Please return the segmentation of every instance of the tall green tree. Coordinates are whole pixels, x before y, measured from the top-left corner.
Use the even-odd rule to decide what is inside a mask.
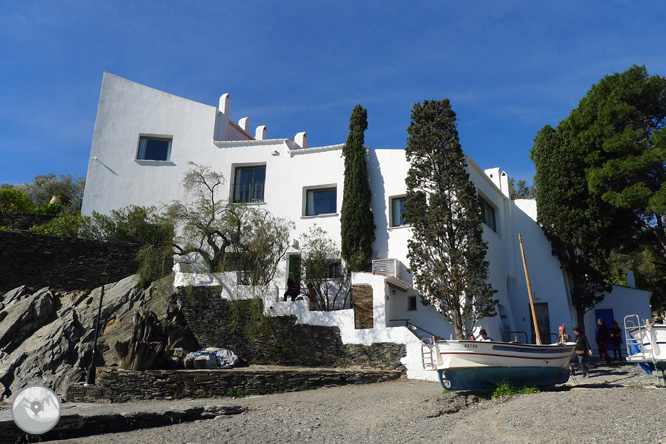
[[[406,156],[410,164],[407,177],[406,219],[412,227],[412,237],[408,242],[408,258],[416,287],[425,303],[431,305],[452,324],[458,339],[465,338],[477,320],[496,314],[496,300],[491,297],[495,292],[487,282],[488,274],[488,263],[486,259],[487,244],[482,239],[482,215],[477,191],[467,172],[467,162],[459,142],[456,113],[452,110],[448,98],[441,101],[426,101],[414,104],[408,134]]]
[[[639,226],[642,239],[654,248],[662,258],[666,258],[666,145],[666,78],[648,74],[644,66],[633,66],[626,71],[606,76],[597,84],[592,87],[566,119],[560,123],[561,132],[570,140],[580,159],[584,161],[587,183],[590,191],[615,208],[629,211],[631,215],[628,225]]]
[[[369,270],[371,266],[375,228],[373,214],[371,208],[371,194],[367,170],[366,151],[364,145],[364,132],[367,128],[367,110],[358,104],[353,110],[350,120],[348,138],[343,149],[344,165],[344,182],[343,201],[341,211],[341,245],[342,257],[349,269],[353,271]]]
[[[536,173],[534,180],[536,186],[537,220],[551,244],[553,255],[558,258],[569,279],[571,303],[576,309],[577,325],[584,326],[584,313],[601,301],[612,287],[604,283],[604,275],[607,270],[607,259],[611,244],[608,236],[611,231],[613,209],[589,192],[583,164],[569,142],[550,126],[546,125],[536,135],[531,153],[531,158],[535,165]]]

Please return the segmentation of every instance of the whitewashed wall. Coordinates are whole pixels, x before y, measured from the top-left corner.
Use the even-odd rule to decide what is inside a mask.
[[[227,181],[222,194],[230,198],[235,168],[244,166],[266,165],[264,203],[254,204],[295,223],[289,253],[300,253],[301,237],[316,223],[339,243],[344,168],[341,145],[308,148],[306,134],[295,128],[293,138],[266,139],[264,125],[252,132],[248,119],[233,120],[231,99],[223,94],[217,107],[194,102],[105,73],[103,81],[92,145],[82,212],[87,215],[95,211],[103,213],[130,205],[157,206],[185,197],[181,182],[192,161],[223,173]],[[528,296],[517,234],[522,232],[535,302],[548,302],[551,333],[564,322],[570,326],[573,318],[565,282],[557,260],[550,253],[550,246],[537,223],[535,201],[509,200],[509,177],[498,168],[482,170],[471,158],[467,158],[470,177],[483,197],[496,208],[497,231],[484,226],[484,238],[488,244],[489,278],[500,304],[498,316],[478,322],[496,339],[500,339],[505,324],[513,331],[530,331]],[[353,313],[348,310],[330,313],[309,312],[307,302],[283,303],[280,297],[286,286],[286,257],[273,287],[266,291],[265,309],[272,314],[288,313],[298,315],[299,322],[340,326],[344,331],[343,340],[352,344],[389,340],[412,345],[413,337],[403,326],[405,319],[441,337],[449,337],[454,330],[433,308],[423,306],[417,297],[417,310],[407,311],[408,298],[417,294],[414,290],[392,292],[382,277],[364,273],[355,275],[355,283],[368,282],[374,287],[375,327],[369,331],[353,330]],[[402,263],[400,278],[410,285],[414,282],[407,272],[407,241],[412,233],[409,227],[390,227],[390,199],[406,193],[405,179],[408,168],[404,150],[367,149],[368,169],[377,239],[373,247],[373,258],[395,258]],[[337,190],[337,210],[334,214],[310,217],[304,215],[306,188],[335,186]],[[172,137],[171,159],[167,162],[136,161],[139,135]],[[181,274],[176,277],[180,285],[198,284],[223,285],[223,297],[243,297],[254,293],[236,286],[232,276],[188,276]],[[650,312],[645,298],[638,297],[635,312]],[[607,302],[625,310],[624,302],[614,297]],[[415,351],[408,348],[408,358],[416,362]],[[408,374],[418,371],[408,366]],[[256,141],[250,134],[260,135]]]

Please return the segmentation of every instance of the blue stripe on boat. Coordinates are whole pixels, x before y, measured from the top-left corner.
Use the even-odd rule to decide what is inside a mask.
[[[523,353],[530,353],[549,354],[562,353],[564,348],[555,346],[546,348],[542,347],[532,349],[530,348],[526,348],[523,346],[520,347],[503,345],[495,345],[491,348],[494,350],[503,351],[507,351]]]

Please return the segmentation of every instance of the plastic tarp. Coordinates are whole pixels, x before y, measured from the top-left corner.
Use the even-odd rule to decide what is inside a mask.
[[[221,348],[208,347],[195,352],[188,353],[184,359],[185,368],[208,369],[213,369],[230,368],[237,364],[239,357],[230,350]]]

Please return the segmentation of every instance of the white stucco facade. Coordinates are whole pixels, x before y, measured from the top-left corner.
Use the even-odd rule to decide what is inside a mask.
[[[235,175],[240,168],[258,167],[264,171],[263,196],[256,204],[276,215],[295,222],[289,254],[299,254],[299,238],[315,223],[339,242],[344,173],[342,145],[307,147],[307,133],[300,131],[291,138],[270,139],[265,125],[251,129],[249,118],[231,119],[231,100],[227,94],[220,97],[218,108],[171,95],[107,73],[103,80],[83,202],[83,214],[104,213],[130,205],[158,207],[185,196],[181,181],[191,162],[211,167],[225,176],[224,194],[233,199]],[[401,149],[368,149],[368,169],[376,234],[373,256],[377,259],[395,259],[399,265],[399,279],[405,282],[397,288],[388,284],[386,276],[356,272],[353,282],[372,285],[374,324],[372,329],[354,330],[353,311],[345,310],[327,313],[311,312],[306,301],[291,303],[282,302],[280,297],[286,284],[286,259],[273,285],[264,292],[266,314],[296,314],[300,323],[340,326],[343,341],[350,343],[398,342],[407,344],[408,353],[404,360],[410,377],[433,379],[421,370],[419,342],[405,326],[407,321],[443,338],[449,338],[454,329],[433,309],[408,299],[417,295],[408,272],[407,245],[412,230],[407,226],[392,227],[392,199],[406,194],[405,178],[409,165]],[[520,340],[532,340],[528,293],[518,237],[522,235],[534,298],[548,324],[542,328],[552,335],[563,322],[572,327],[575,316],[570,304],[566,280],[536,219],[536,203],[529,200],[510,200],[509,176],[498,168],[483,170],[468,157],[468,172],[480,195],[493,208],[496,222],[494,230],[484,224],[484,238],[488,244],[489,279],[499,301],[498,315],[478,323],[495,339],[518,336]],[[245,297],[255,292],[237,288],[233,277],[176,273],[176,284],[224,285],[223,298]],[[337,190],[334,211],[314,216],[306,216],[308,190]],[[614,293],[604,302],[618,310],[618,320],[629,312],[650,313],[647,293],[618,302]],[[165,159],[155,160],[142,159],[141,139],[169,140]],[[626,289],[630,294],[639,290]]]

